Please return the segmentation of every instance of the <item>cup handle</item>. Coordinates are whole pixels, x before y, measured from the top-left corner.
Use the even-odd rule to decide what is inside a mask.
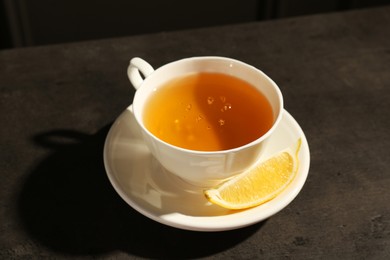
[[[152,66],[144,60],[140,58],[136,57],[130,60],[130,63],[127,70],[128,77],[131,83],[136,90],[141,86],[144,80],[144,78],[148,77],[154,70]]]

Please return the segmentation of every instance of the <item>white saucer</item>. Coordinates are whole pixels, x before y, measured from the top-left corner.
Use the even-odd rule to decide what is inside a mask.
[[[104,162],[108,177],[116,191],[129,205],[142,214],[160,223],[181,229],[201,231],[218,231],[235,229],[253,224],[266,219],[286,207],[298,194],[304,185],[309,171],[310,157],[308,143],[302,130],[298,124],[288,112],[284,111],[283,118],[275,132],[272,136],[264,156],[271,155],[294,143],[299,137],[303,138],[299,156],[300,164],[297,176],[285,191],[272,200],[255,208],[239,211],[228,210],[209,203],[204,196],[201,189],[191,186],[180,179],[165,171],[153,157],[144,143],[132,113],[127,108],[117,119],[112,126],[107,136],[104,149]]]

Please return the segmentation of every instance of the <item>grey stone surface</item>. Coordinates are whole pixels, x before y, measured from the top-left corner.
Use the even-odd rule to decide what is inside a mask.
[[[390,7],[373,9],[203,29],[85,42],[0,51],[0,144],[0,259],[54,258],[58,259],[79,258],[200,258],[277,259],[281,258],[302,259],[390,259],[390,161],[389,157],[390,67]],[[238,230],[214,233],[184,231],[161,225],[139,214],[120,199],[111,186],[105,174],[102,158],[103,144],[111,122],[132,102],[133,91],[126,76],[126,69],[129,59],[136,56],[146,59],[155,67],[180,58],[200,55],[217,55],[235,58],[256,66],[276,81],[284,95],[286,108],[300,124],[308,139],[311,151],[311,166],[308,180],[298,197],[285,209],[264,222]]]

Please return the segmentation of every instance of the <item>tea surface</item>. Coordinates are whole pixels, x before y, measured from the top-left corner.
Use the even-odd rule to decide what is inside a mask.
[[[225,74],[215,73],[196,73],[177,78],[168,82],[156,90],[149,98],[143,115],[144,125],[149,131],[162,140],[173,145],[188,149],[203,151],[214,151],[232,149],[249,143],[259,138],[271,128],[274,120],[271,106],[266,98],[250,84],[240,79]]]

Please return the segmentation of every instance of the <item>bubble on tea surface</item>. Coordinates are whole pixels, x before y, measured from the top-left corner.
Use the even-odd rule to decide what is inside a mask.
[[[174,129],[178,132],[182,130],[181,123],[180,125],[180,120],[179,119],[175,119],[174,122]]]
[[[224,103],[226,102],[226,97],[224,96],[220,96],[220,100]]]
[[[225,120],[223,119],[219,119],[218,122],[220,126],[226,125],[225,124]]]
[[[191,104],[187,104],[186,109],[186,111],[190,111],[192,109],[192,105]]]
[[[196,118],[196,122],[198,123],[199,122],[203,119],[203,116],[202,115],[198,115]]]
[[[232,109],[232,105],[230,103],[227,103],[222,107],[221,111],[224,112]]]
[[[211,96],[210,95],[207,99],[208,106],[209,105],[210,105],[214,103],[214,98]]]

